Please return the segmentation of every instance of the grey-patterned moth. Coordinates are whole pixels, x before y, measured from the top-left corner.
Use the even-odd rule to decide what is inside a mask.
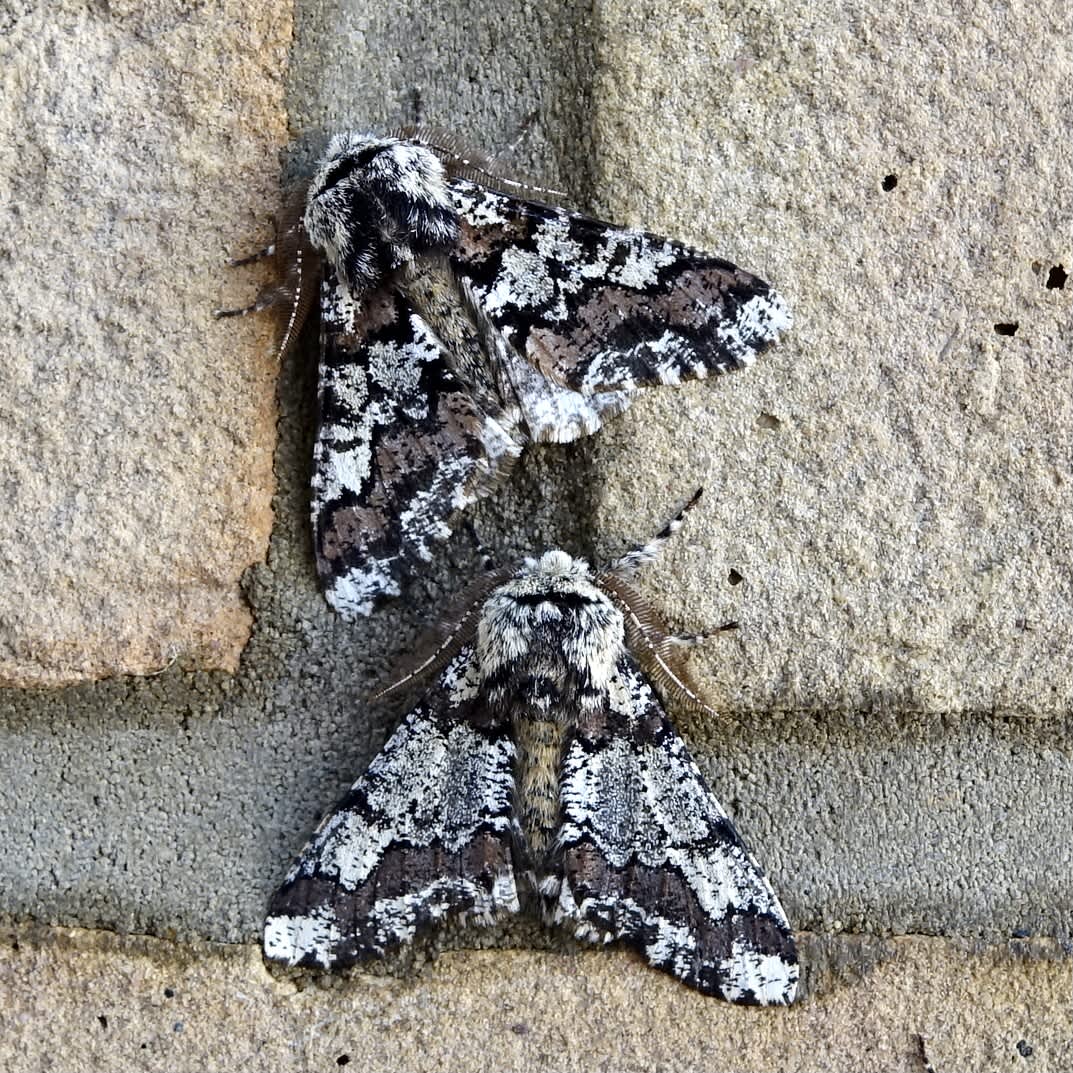
[[[591,942],[625,941],[654,965],[705,993],[743,1004],[786,1004],[796,996],[798,965],[793,933],[775,894],[698,770],[653,689],[654,682],[679,699],[702,705],[674,655],[683,639],[669,636],[629,579],[681,525],[684,510],[657,537],[598,572],[562,551],[549,551],[516,570],[490,573],[471,590],[472,601],[420,668],[435,680],[344,799],[325,817],[270,902],[263,936],[266,957],[293,965],[333,969],[388,953],[428,926],[452,917],[486,925],[533,903],[546,921]]]

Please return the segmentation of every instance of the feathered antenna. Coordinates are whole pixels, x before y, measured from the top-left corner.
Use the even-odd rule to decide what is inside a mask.
[[[539,112],[535,110],[524,117],[517,127],[510,143],[491,155],[476,150],[454,133],[432,125],[420,124],[400,126],[388,132],[387,136],[421,143],[434,152],[441,160],[449,176],[473,181],[498,192],[538,200],[542,198],[569,198],[566,192],[541,186],[524,177],[504,174],[502,164],[503,158],[511,156],[533,128]]]
[[[472,582],[452,604],[452,606],[418,648],[418,653],[408,661],[400,676],[374,694],[369,700],[377,701],[402,689],[414,681],[425,677],[441,669],[467,644],[473,640],[483,603],[491,591],[510,577],[510,571],[502,569],[487,572]]]

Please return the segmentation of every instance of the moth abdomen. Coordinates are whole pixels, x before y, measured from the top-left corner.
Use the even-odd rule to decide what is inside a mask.
[[[415,313],[425,321],[447,355],[446,365],[462,386],[487,415],[499,419],[514,405],[513,394],[499,376],[471,307],[461,291],[446,257],[424,257],[409,262],[400,270],[400,284],[411,300]],[[507,417],[507,423],[517,422],[516,416]]]
[[[540,881],[548,871],[547,857],[560,822],[560,777],[567,726],[563,720],[543,720],[523,715],[512,720],[517,752],[515,764],[516,782],[515,814],[521,831],[528,875],[532,886],[538,889]]]

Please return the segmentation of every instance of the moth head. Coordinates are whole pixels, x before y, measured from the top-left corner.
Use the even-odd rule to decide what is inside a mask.
[[[349,132],[334,137],[308,188],[304,225],[311,244],[323,252],[345,285],[360,296],[379,285],[392,271],[422,254],[449,249],[459,238],[458,216],[447,190],[444,169],[438,157],[428,148],[418,143]]]
[[[517,578],[534,577],[548,579],[550,584],[554,585],[556,581],[564,581],[568,583],[578,581],[591,581],[593,576],[590,566],[584,559],[573,557],[561,550],[555,549],[546,552],[538,558],[526,557],[518,573]]]
[[[526,648],[533,638],[561,638],[568,648],[578,637],[592,636],[596,632],[610,631],[610,636],[620,642],[623,635],[621,615],[610,598],[594,583],[594,576],[588,562],[554,549],[537,558],[526,558],[517,572],[489,594],[481,611],[478,638],[496,638],[510,649],[516,644]]]

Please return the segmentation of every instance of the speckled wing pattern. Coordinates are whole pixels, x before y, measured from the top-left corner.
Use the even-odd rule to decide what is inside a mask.
[[[471,649],[463,649],[443,670],[436,685],[402,723],[364,775],[324,819],[269,904],[264,931],[265,956],[288,964],[325,968],[345,967],[370,956],[382,956],[428,925],[452,916],[484,924],[519,908],[511,855],[514,745],[503,723],[491,717],[477,702],[476,664]]]
[[[542,907],[545,920],[591,942],[624,941],[657,967],[704,993],[746,1005],[788,1004],[795,998],[799,972],[794,936],[779,902],[675,731],[627,641],[625,613],[642,629],[648,658],[664,653],[666,637],[627,587],[608,583],[629,573],[681,524],[681,514],[657,537],[596,576],[586,562],[555,550],[525,561],[516,573],[496,572],[477,583],[469,608],[446,633],[429,664],[445,668],[344,800],[324,820],[269,904],[264,933],[265,956],[285,963],[331,969],[384,954],[413,939],[421,928],[454,916],[485,925],[521,909],[519,894]],[[664,659],[660,681],[673,683],[676,669]]]
[[[431,559],[433,546],[448,536],[453,515],[484,494],[506,474],[525,442],[506,414],[488,413],[452,369],[451,356],[401,291],[386,285],[357,303],[329,266],[321,286],[321,360],[319,372],[319,427],[314,450],[311,507],[316,564],[328,601],[345,617],[368,615],[382,598],[400,594],[402,583],[416,564]]]
[[[624,651],[610,687],[607,707],[579,720],[565,746],[560,787],[561,821],[556,848],[558,875],[544,889],[557,894],[547,908],[551,920],[573,928],[578,937],[597,942],[624,940],[653,964],[698,989],[740,1004],[786,1004],[795,996],[799,965],[792,930],[774,893],[700,773],[633,658]]]
[[[462,222],[462,232],[451,261],[479,307],[514,348],[549,381],[588,396],[603,392],[628,392],[653,384],[670,384],[745,367],[792,322],[786,304],[763,280],[723,260],[654,234],[621,228],[577,213],[495,192],[463,178],[448,184]]]

